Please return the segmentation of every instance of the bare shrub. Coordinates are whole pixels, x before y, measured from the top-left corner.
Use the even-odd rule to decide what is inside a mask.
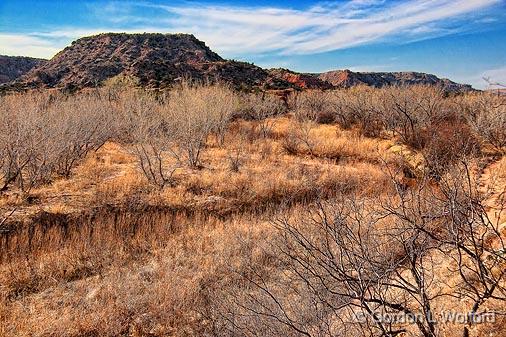
[[[127,88],[134,88],[139,86],[139,78],[133,76],[121,74],[119,74],[104,81],[103,86],[114,91],[115,90],[124,91],[126,87]]]
[[[36,185],[48,182],[56,175],[68,177],[73,169],[89,152],[98,148],[113,135],[114,131],[111,127],[112,114],[109,108],[100,98],[93,95],[65,96],[60,94],[29,93],[18,95],[11,95],[2,98],[0,117],[3,127],[0,137],[0,151],[2,155],[2,190],[6,190],[13,183],[25,191]]]
[[[324,91],[309,91],[297,94],[290,97],[290,106],[293,111],[296,118],[304,120],[311,120],[322,124],[339,123],[344,129],[348,129],[355,125],[359,126],[364,135],[375,136],[379,134],[383,127],[380,112],[380,103],[377,94],[378,90],[367,86],[359,86],[344,90]]]
[[[286,110],[282,100],[278,97],[264,93],[262,94],[249,94],[241,96],[240,101],[240,108],[237,116],[249,120],[256,121],[255,127],[257,132],[264,138],[268,137],[270,135],[275,124],[273,117],[283,114]]]
[[[326,336],[396,336],[402,333],[432,337],[438,336],[446,322],[435,314],[442,309],[451,310],[457,301],[469,314],[472,319],[487,302],[499,309],[506,300],[504,284],[506,274],[503,269],[505,243],[500,231],[500,223],[492,220],[488,217],[477,187],[466,165],[455,167],[442,177],[438,185],[434,186],[429,177],[411,189],[399,188],[391,198],[370,200],[345,197],[329,202],[320,202],[314,207],[293,216],[282,217],[273,222],[279,234],[265,250],[272,253],[270,269],[252,268],[241,273],[247,284],[247,294],[233,300],[235,311],[230,310],[225,315],[238,331],[258,331],[261,335]],[[467,336],[475,322],[471,319],[460,330],[461,336]],[[414,320],[396,320],[395,317],[410,317]],[[393,174],[393,185],[398,186]],[[441,263],[445,258],[451,263]]]
[[[294,117],[294,123],[291,123],[288,133],[283,141],[283,147],[289,154],[293,154],[301,152],[306,152],[314,156],[314,150],[318,143],[312,135],[312,131],[321,121],[329,122],[334,120],[330,104],[329,93],[320,91],[308,91],[306,92],[298,93],[290,97],[290,107],[292,108]]]
[[[358,125],[362,135],[369,137],[378,137],[383,129],[384,125],[383,115],[382,115],[378,93],[378,89],[364,86],[358,86],[336,94],[334,102],[334,108],[337,112],[340,120],[342,121],[342,125],[346,128],[353,124]]]
[[[162,114],[165,121],[172,125],[175,135],[175,143],[176,147],[173,152],[179,157],[183,157],[190,167],[196,168],[200,166],[200,155],[207,141],[209,135],[213,132],[217,134],[219,139],[223,142],[225,131],[229,121],[236,109],[237,105],[237,100],[235,95],[232,90],[225,86],[219,85],[206,86],[196,85],[192,85],[184,81],[181,85],[173,89],[169,94],[167,105],[163,105]]]
[[[157,187],[162,188],[168,185],[173,186],[175,182],[174,173],[186,162],[189,167],[196,168],[200,166],[200,155],[207,142],[208,138],[213,132],[216,136],[219,144],[223,144],[226,131],[230,120],[237,107],[237,95],[226,86],[218,85],[202,85],[184,82],[166,94],[157,96],[143,92],[131,93],[122,96],[121,110],[124,115],[122,126],[131,139],[133,152],[139,160],[140,168],[148,180]]]
[[[411,86],[409,87],[393,87],[382,89],[379,93],[384,123],[387,129],[393,131],[403,143],[420,152],[425,160],[425,166],[433,177],[437,177],[447,169],[463,158],[478,155],[481,149],[477,139],[466,122],[465,116],[473,114],[462,104],[457,104],[459,99],[446,98],[442,88],[430,86]]]
[[[206,99],[208,103],[207,108],[213,123],[212,132],[215,134],[220,146],[223,146],[225,141],[225,135],[230,122],[237,111],[239,107],[239,100],[238,95],[227,86],[215,86],[205,95],[209,95]]]
[[[333,122],[337,122],[343,129],[350,129],[353,125],[357,123],[357,117],[353,112],[353,110],[348,107],[350,100],[348,90],[335,90],[329,93],[329,103],[330,107],[329,112],[325,115],[330,115],[328,119],[330,120],[330,116],[332,117]]]
[[[68,177],[78,161],[85,157],[90,151],[94,151],[101,147],[105,142],[115,136],[114,121],[116,117],[109,104],[99,97],[94,97],[92,93],[91,95],[77,95],[62,99],[55,100],[51,107],[51,112],[54,116],[51,127],[54,134],[54,150],[57,155],[56,172],[63,176]]]
[[[241,166],[242,166],[244,158],[243,157],[243,153],[242,149],[238,147],[234,147],[234,148],[228,151],[227,157],[229,161],[229,169],[233,172],[239,172]]]
[[[442,89],[431,86],[409,86],[407,87],[390,87],[382,90],[380,99],[382,103],[382,112],[383,112],[387,129],[394,131],[400,137],[402,142],[416,149],[421,149],[425,145],[422,137],[423,131],[428,129],[430,125],[435,125],[449,118],[449,113],[445,108],[443,103],[444,93]]]
[[[299,140],[293,132],[290,132],[283,138],[282,142],[282,146],[283,148],[286,152],[287,153],[291,155],[295,155],[299,154],[299,144],[300,144]]]
[[[435,264],[436,269],[446,268],[458,278],[454,284],[450,284],[442,272],[431,272],[433,281],[438,276],[443,279],[437,280],[453,291],[453,293],[441,295],[449,300],[452,296],[463,300],[469,318],[462,332],[462,336],[469,336],[469,330],[476,322],[472,320],[482,307],[490,301],[499,306],[503,306],[506,299],[504,266],[506,262],[504,255],[506,243],[501,232],[501,219],[489,216],[484,195],[480,191],[479,181],[470,170],[471,163],[464,160],[445,172],[435,188],[429,180],[422,180],[418,187],[398,194],[399,202],[391,202],[384,206],[385,211],[417,231],[429,237],[431,241],[437,243],[437,252],[443,254],[442,258],[447,260],[445,267]],[[496,214],[500,214],[505,209],[503,204]]]
[[[283,143],[285,148],[288,153],[295,151],[296,153],[305,152],[314,155],[315,148],[318,144],[317,140],[312,136],[312,131],[316,126],[316,122],[309,120],[304,121],[296,121],[296,123],[292,124],[287,134]]]
[[[227,148],[227,157],[229,170],[232,172],[239,172],[241,168],[247,159],[246,155],[248,143],[248,134],[246,134],[236,127],[231,130],[230,132],[232,139],[230,144]]]
[[[1,112],[0,117],[2,126],[0,143],[2,166],[2,191],[6,190],[11,184],[18,180],[23,187],[23,171],[32,160],[34,150],[30,145],[30,139],[38,139],[35,136],[38,117],[37,102],[27,100],[24,109],[16,104],[20,104],[18,98],[21,96],[9,96],[7,97],[2,97],[0,106]],[[25,117],[17,112],[24,112]],[[33,115],[36,118],[26,118]]]
[[[177,168],[181,167],[181,161],[178,155],[174,151],[177,138],[177,134],[172,121],[164,119],[162,112],[162,106],[146,94],[135,97],[136,101],[129,106],[130,120],[132,124],[132,128],[130,132],[134,144],[132,145],[133,153],[137,156],[141,169],[148,181],[161,189],[167,185],[174,185],[175,183],[173,176]]]
[[[487,143],[493,146],[495,149],[504,153],[506,145],[506,99],[504,95],[497,95],[484,93],[477,96],[470,96],[463,99],[467,109],[467,119],[473,130],[477,135]]]
[[[421,152],[424,158],[427,171],[434,177],[438,177],[449,168],[453,166],[461,160],[478,155],[480,152],[480,145],[478,140],[471,131],[468,125],[462,122],[454,121],[452,122],[442,122],[431,127],[427,130],[420,131],[419,137],[422,141],[424,146]]]
[[[327,92],[313,90],[297,93],[289,97],[289,107],[292,109],[297,120],[303,121],[309,120],[314,122],[323,121],[328,121],[330,115],[332,115],[331,110],[329,93]]]

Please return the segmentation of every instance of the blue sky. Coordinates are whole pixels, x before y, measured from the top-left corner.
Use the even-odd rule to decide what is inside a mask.
[[[346,68],[357,71],[418,71],[431,73],[483,89],[486,85],[483,77],[506,84],[506,0],[390,0],[290,1],[258,0],[254,2],[222,0],[182,1],[175,0],[113,1],[0,0],[0,54],[29,56],[49,58],[76,38],[103,32],[179,32],[192,33],[224,57],[249,61],[264,67],[284,67],[303,72],[316,72]]]

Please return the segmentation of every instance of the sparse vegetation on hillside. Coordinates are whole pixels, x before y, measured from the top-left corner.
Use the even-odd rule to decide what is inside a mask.
[[[183,78],[190,78],[214,82],[224,81],[243,91],[262,90],[290,90],[347,88],[359,85],[375,87],[419,85],[423,84],[438,86],[450,93],[463,93],[473,91],[470,85],[457,83],[429,74],[412,72],[366,73],[352,72],[348,70],[339,70],[318,74],[303,74],[284,69],[264,69],[251,63],[224,59],[210,49],[204,42],[189,34],[133,33],[104,33],[81,38],[74,41],[51,59],[45,62],[33,59],[7,58],[0,56],[0,82],[10,82],[0,87],[0,91],[18,90],[38,88],[57,88],[70,92],[86,88],[94,88],[122,78],[131,78],[142,88],[167,88],[177,83]]]
[[[465,336],[500,335],[506,327],[503,311],[506,306],[505,148],[504,133],[505,97],[481,92],[449,97],[438,88],[423,86],[374,88],[356,87],[344,90],[297,92],[285,102],[271,93],[245,94],[221,84],[203,85],[184,81],[168,91],[147,91],[120,77],[106,86],[70,95],[54,92],[33,92],[0,96],[0,188],[0,336]],[[468,313],[497,312],[494,323],[448,322],[435,314],[447,311]],[[416,322],[386,322],[380,319],[386,313],[420,317]]]

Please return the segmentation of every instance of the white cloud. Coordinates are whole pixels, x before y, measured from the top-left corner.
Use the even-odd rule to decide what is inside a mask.
[[[28,56],[46,58],[50,57],[57,53],[61,48],[56,44],[49,40],[30,35],[16,34],[10,34],[0,33],[0,54],[18,56]]]
[[[0,32],[0,54],[4,55],[19,56],[28,56],[48,59],[52,57],[58,52],[68,45],[74,40],[82,37],[94,35],[106,32],[118,32],[132,33],[155,32],[170,32],[156,27],[147,27],[131,29],[122,29],[114,28],[112,29],[107,27],[90,29],[77,29],[74,27],[62,27],[58,29],[48,32],[36,32],[24,34],[16,33],[4,33]]]
[[[193,33],[216,51],[232,57],[249,54],[275,53],[280,54],[308,54],[345,48],[374,42],[393,37],[401,41],[407,41],[453,33],[466,27],[467,21],[460,21],[461,26],[448,28],[448,23],[457,21],[467,15],[476,19],[480,18],[479,11],[504,0],[411,0],[400,2],[391,2],[383,0],[349,0],[345,2],[323,2],[305,10],[266,7],[262,8],[254,7],[219,6],[188,4],[168,6],[144,2],[129,4],[119,8],[116,3],[91,11],[92,15],[100,15],[100,20],[104,20],[104,11],[107,24],[101,27],[90,29],[77,29],[70,27],[61,27],[49,32],[42,32],[25,35],[18,35],[18,41],[13,34],[0,36],[1,52],[49,56],[65,42],[86,35],[111,31],[136,32],[178,32]],[[147,6],[151,15],[141,14]],[[153,10],[157,12],[156,18],[151,17]],[[10,36],[8,43],[4,43],[6,36]]]
[[[285,53],[294,53],[305,54],[335,50],[372,42],[394,35],[404,34],[411,37],[444,32],[443,26],[453,19],[472,13],[500,2],[500,0],[413,0],[389,4],[385,1],[363,0],[357,0],[338,4],[322,4],[304,11],[270,8],[248,8],[204,6],[196,7],[192,6],[182,7],[159,6],[167,11],[170,17],[166,22],[171,28],[194,32],[213,46],[219,51],[226,52],[239,50],[245,53],[265,52],[279,50]],[[446,31],[451,33],[455,29]]]

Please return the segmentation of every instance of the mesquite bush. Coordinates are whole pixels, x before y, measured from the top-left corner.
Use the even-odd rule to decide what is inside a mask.
[[[0,111],[0,120],[2,127],[0,131],[0,147],[1,161],[0,165],[2,185],[0,189],[5,192],[10,186],[15,185],[25,191],[37,185],[49,182],[56,176],[68,177],[79,162],[91,151],[97,149],[114,135],[114,129],[111,125],[112,116],[109,107],[102,99],[95,97],[93,93],[70,96],[57,93],[33,93],[9,95],[1,98]]]

